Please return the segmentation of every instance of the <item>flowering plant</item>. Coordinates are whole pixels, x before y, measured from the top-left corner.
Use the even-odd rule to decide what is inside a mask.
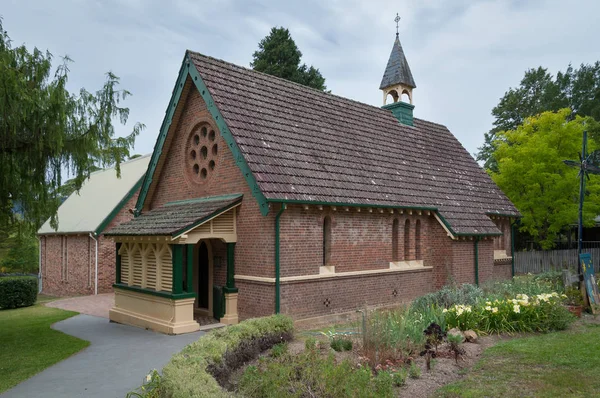
[[[565,329],[571,319],[562,305],[562,301],[566,296],[553,292],[529,296],[525,294],[518,294],[512,299],[497,300],[481,302],[473,306],[456,305],[447,309],[443,310],[449,328],[456,327],[462,330],[472,329],[482,332],[487,333],[542,332],[555,329]]]
[[[142,386],[136,391],[132,391],[127,394],[125,398],[158,398],[160,393],[161,383],[161,376],[159,372],[154,368],[145,378]]]

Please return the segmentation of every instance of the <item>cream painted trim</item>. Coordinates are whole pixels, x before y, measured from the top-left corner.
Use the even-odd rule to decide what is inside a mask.
[[[411,269],[420,268],[424,267],[423,260],[409,260],[407,261],[402,261],[390,262],[389,265],[390,269]]]
[[[371,270],[357,271],[344,272],[325,274],[299,275],[301,276],[284,277],[280,278],[280,282],[285,282],[304,281],[326,279],[331,279],[354,276],[360,276],[393,273],[415,272],[428,271],[434,268],[431,266],[423,266],[421,267],[414,267],[392,268]],[[275,278],[240,275],[235,275],[235,280],[243,280],[267,283],[275,283]]]
[[[457,239],[446,226],[440,218],[436,212],[433,213],[436,219],[439,223],[444,229],[447,233],[447,234],[451,239],[455,240]]]
[[[233,234],[227,234],[230,235],[236,236],[237,230],[237,207],[241,206],[241,201],[227,210],[219,213],[212,217],[208,219],[204,222],[189,229],[173,238],[174,241],[180,238],[184,239],[184,240],[189,238],[184,238],[185,235],[190,235],[193,231],[201,226],[206,224],[210,222],[216,218],[233,210],[233,230],[234,230]],[[202,239],[202,238],[195,242],[184,242],[187,243],[196,243]],[[214,237],[214,234],[211,234],[211,237]]]

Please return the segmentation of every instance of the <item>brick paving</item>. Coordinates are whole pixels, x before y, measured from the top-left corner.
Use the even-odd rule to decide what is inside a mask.
[[[109,311],[114,305],[114,293],[105,293],[107,294],[102,294],[87,296],[74,297],[63,299],[61,299],[47,303],[46,306],[77,312],[98,317],[109,318]]]

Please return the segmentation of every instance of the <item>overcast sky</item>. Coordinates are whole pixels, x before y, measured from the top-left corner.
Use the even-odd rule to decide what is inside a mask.
[[[125,103],[131,110],[128,128],[118,127],[119,134],[129,132],[133,122],[140,121],[147,126],[137,139],[135,153],[148,153],[152,151],[185,50],[190,49],[247,67],[259,41],[275,26],[287,26],[303,55],[303,62],[318,67],[325,78],[327,86],[333,93],[376,106],[382,106],[382,95],[378,88],[395,36],[394,15],[401,14],[400,38],[417,86],[414,92],[415,116],[446,125],[472,154],[483,141],[483,133],[491,129],[491,110],[509,87],[518,85],[526,69],[542,65],[554,73],[571,63],[575,66],[600,60],[600,1],[493,1],[452,0],[426,1],[313,0],[291,1],[180,0],[164,1],[124,0],[90,1],[86,0],[0,0],[0,14],[4,20],[4,26],[15,43],[50,50],[56,57],[67,55],[76,62],[71,65],[70,84],[71,90],[100,88],[104,80],[104,73],[110,70],[121,78],[122,87],[134,93]]]

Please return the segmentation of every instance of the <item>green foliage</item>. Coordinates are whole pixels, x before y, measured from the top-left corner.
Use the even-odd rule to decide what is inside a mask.
[[[583,306],[584,304],[584,300],[581,291],[574,287],[570,286],[565,289],[565,304],[569,305],[578,306]]]
[[[54,71],[52,65],[53,57],[51,53],[41,51],[35,48],[30,52],[25,45],[14,47],[0,20],[0,110],[0,156],[0,224],[13,219],[16,209],[34,230],[50,215],[52,227],[57,227],[56,211],[61,199],[62,174],[65,170],[74,176],[74,185],[77,190],[97,165],[102,167],[115,164],[119,176],[120,162],[126,159],[137,135],[144,126],[138,123],[134,126],[132,133],[124,137],[115,137],[114,118],[124,125],[127,121],[130,110],[120,105],[131,93],[117,89],[120,78],[109,72],[102,88],[94,93],[82,89],[76,94],[71,94],[67,89],[70,59],[66,56]]]
[[[262,358],[258,366],[249,366],[245,371],[239,383],[239,392],[245,397],[299,397],[304,396],[327,397],[393,397],[393,378],[390,373],[384,371],[378,372],[374,378],[371,369],[367,367],[354,368],[350,361],[346,360],[337,364],[333,355],[322,356],[315,344],[310,344],[304,351],[296,355],[286,354],[277,358]]]
[[[160,398],[161,386],[162,377],[158,371],[154,369],[147,375],[145,380],[142,386],[137,389],[139,390],[129,392],[126,396],[126,398]]]
[[[554,271],[536,275],[529,275],[515,276],[512,280],[502,281],[494,281],[483,284],[482,288],[485,293],[486,300],[492,300],[497,299],[501,300],[514,298],[517,294],[524,294],[530,296],[555,292],[562,293],[564,290],[561,273]]]
[[[418,367],[414,361],[412,362],[411,362],[408,373],[409,377],[413,379],[417,379],[420,378],[421,374],[421,370],[420,367]]]
[[[568,109],[563,109],[555,113],[549,112],[528,119],[514,130],[499,132],[499,140],[494,156],[498,163],[497,171],[491,173],[492,178],[523,215],[521,222],[520,231],[527,233],[545,249],[551,248],[559,233],[577,220],[579,200],[579,187],[578,170],[563,163],[564,159],[577,159],[581,148],[582,134],[586,120],[579,117],[569,121],[572,112]],[[600,178],[592,178],[587,183],[583,219],[585,226],[593,226],[595,217],[600,213]],[[590,152],[599,147],[592,138],[588,145]]]
[[[34,305],[37,298],[38,288],[38,281],[36,277],[22,276],[24,277],[0,277],[0,309],[10,309]]]
[[[462,330],[470,329],[486,333],[546,332],[566,329],[575,319],[562,304],[562,298],[558,293],[554,292],[549,294],[542,294],[531,297],[525,294],[519,294],[514,298],[510,299],[489,301],[471,306],[457,305],[444,310],[447,323],[450,328],[456,327]]]
[[[347,351],[351,351],[353,346],[352,340],[342,337],[335,337],[331,340],[330,345],[332,349],[338,352]]]
[[[293,321],[288,317],[281,315],[275,315],[270,317],[247,320],[235,325],[216,330],[185,347],[181,352],[173,356],[168,364],[162,370],[161,392],[162,396],[183,398],[216,397],[224,397],[228,395],[219,385],[212,375],[207,372],[207,366],[222,363],[225,353],[234,350],[243,343],[266,336],[289,334],[293,332]]]
[[[495,151],[497,146],[498,134],[502,131],[514,130],[528,118],[549,111],[557,111],[563,108],[569,108],[573,110],[573,116],[589,116],[600,122],[600,61],[593,64],[582,64],[579,69],[573,69],[570,64],[565,72],[559,72],[555,78],[544,68],[531,69],[526,71],[524,77],[517,88],[510,88],[501,99],[499,103],[492,111],[494,128],[485,134],[485,142],[477,155],[477,160],[485,162],[485,168],[492,171],[497,172],[497,160],[495,156]],[[590,126],[592,136],[599,133],[597,127]]]
[[[38,246],[38,241],[33,232],[20,219],[16,219],[12,222],[8,222],[3,230],[4,236],[0,238],[0,272],[5,273],[15,272],[26,273],[38,273],[38,255],[39,251]]]
[[[276,358],[279,357],[283,356],[288,350],[288,344],[286,343],[279,343],[281,344],[277,344],[272,348],[271,353],[271,355]]]
[[[254,70],[272,75],[323,91],[326,90],[325,79],[318,70],[312,66],[308,66],[305,64],[300,65],[302,54],[292,38],[288,29],[282,27],[280,28],[272,27],[270,34],[260,41],[258,50],[253,53],[253,60],[250,65]]]
[[[396,371],[392,373],[392,381],[394,385],[394,386],[399,387],[403,386],[407,383],[406,382],[408,375],[408,370],[404,368],[401,368]]]
[[[463,284],[459,286],[450,284],[443,287],[438,291],[424,295],[414,300],[411,306],[411,310],[418,312],[425,311],[432,306],[443,308],[447,308],[456,304],[473,305],[484,298],[484,291],[476,285],[470,284]]]

